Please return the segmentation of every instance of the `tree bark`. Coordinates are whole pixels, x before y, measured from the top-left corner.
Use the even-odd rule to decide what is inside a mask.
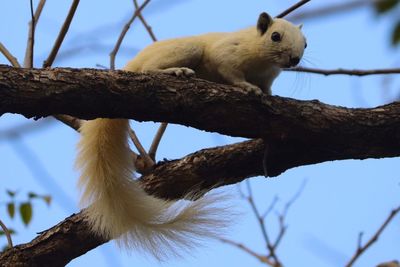
[[[332,160],[392,157],[400,155],[400,102],[370,109],[351,109],[323,104],[317,101],[300,101],[287,98],[248,94],[233,86],[221,85],[197,79],[177,78],[173,76],[83,69],[18,69],[0,65],[0,115],[8,112],[36,118],[57,114],[65,114],[85,119],[100,117],[123,118],[172,122],[229,135],[264,139],[255,139],[231,145],[201,150],[178,160],[160,162],[149,174],[140,177],[143,186],[148,193],[167,199],[181,198],[191,189],[195,188],[202,191],[226,184],[233,184],[247,178],[264,174],[262,162],[264,157],[269,176],[276,176],[289,168]],[[56,226],[44,232],[28,244],[20,245],[8,250],[0,255],[0,266],[63,266],[71,260],[107,241],[92,235],[86,226],[81,213],[68,218]]]
[[[218,132],[222,134],[252,138],[283,138],[289,140],[314,140],[313,142],[328,140],[346,142],[356,137],[380,143],[375,137],[379,133],[382,139],[397,145],[400,138],[400,102],[371,109],[352,109],[324,104],[317,101],[302,101],[275,96],[249,94],[237,87],[222,85],[198,79],[181,78],[159,74],[141,74],[123,71],[107,71],[103,70],[58,68],[54,69],[21,69],[0,65],[0,115],[7,113],[18,113],[30,118],[38,118],[58,114],[65,114],[84,119],[91,119],[99,117],[118,118],[128,118],[140,121],[152,121],[176,123],[212,132]],[[374,136],[374,141],[369,137],[372,132]]]

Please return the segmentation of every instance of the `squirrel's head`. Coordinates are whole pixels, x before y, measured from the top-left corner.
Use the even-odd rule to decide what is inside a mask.
[[[302,25],[297,26],[283,19],[274,19],[269,15],[264,12],[259,15],[257,26],[257,30],[262,38],[262,45],[268,47],[265,51],[267,57],[271,62],[269,63],[275,64],[282,68],[294,67],[299,63],[303,55],[304,50],[307,46],[306,40],[301,31]]]

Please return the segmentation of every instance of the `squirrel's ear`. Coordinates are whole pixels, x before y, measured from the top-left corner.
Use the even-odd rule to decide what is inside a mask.
[[[301,30],[303,26],[303,24],[299,24],[301,25],[298,25],[298,28]]]
[[[269,26],[272,24],[273,20],[270,15],[265,12],[264,12],[259,15],[259,16],[257,24],[257,29],[260,33],[262,35],[267,31]]]

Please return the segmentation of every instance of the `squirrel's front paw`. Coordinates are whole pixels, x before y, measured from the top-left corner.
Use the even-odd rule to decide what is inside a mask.
[[[174,75],[178,77],[184,76],[189,77],[195,76],[195,73],[192,69],[184,67],[177,68],[179,67],[173,67],[175,68],[170,68],[162,70],[163,73]]]
[[[256,95],[262,95],[263,93],[261,89],[257,86],[247,82],[239,82],[234,84],[234,85],[238,86],[245,90],[246,92],[255,94]]]

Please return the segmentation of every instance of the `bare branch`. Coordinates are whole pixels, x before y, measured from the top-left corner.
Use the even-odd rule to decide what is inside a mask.
[[[7,59],[12,65],[14,67],[21,67],[21,66],[18,61],[9,51],[0,41],[0,51]]]
[[[288,212],[290,208],[300,196],[304,190],[305,187],[307,183],[307,180],[303,180],[303,181],[298,190],[293,196],[285,205],[284,209],[282,213],[282,217],[286,217]]]
[[[256,258],[261,262],[273,267],[275,266],[275,263],[271,261],[268,257],[257,253],[252,250],[244,245],[230,240],[229,239],[219,238],[219,239],[221,242],[229,244],[247,253]]]
[[[277,14],[276,18],[282,18],[289,14],[295,10],[299,8],[305,4],[311,1],[312,0],[302,0],[300,1],[294,5],[289,8],[278,15]]]
[[[143,163],[144,165],[142,169],[142,171],[146,172],[154,167],[155,163],[153,160],[146,151],[140,142],[139,139],[134,131],[131,129],[129,133],[129,135],[136,148],[137,148],[142,160],[144,161]]]
[[[157,39],[151,28],[146,21],[140,11],[139,11],[138,16],[143,25],[149,34],[151,38],[154,42],[158,40]],[[135,7],[136,11],[137,10],[141,9],[140,8],[138,4],[137,0],[133,0]]]
[[[82,121],[80,119],[67,115],[54,115],[54,117],[58,120],[62,122],[73,129],[77,131],[79,131],[79,129],[81,125]]]
[[[383,223],[375,233],[367,242],[365,245],[361,245],[360,236],[359,238],[357,250],[350,260],[345,266],[347,267],[351,267],[360,256],[372,245],[378,240],[380,236],[387,226],[391,221],[400,211],[400,206],[395,209],[391,211],[389,215]]]
[[[276,195],[270,204],[270,205],[267,209],[262,216],[263,219],[265,219],[275,207],[278,201],[279,201],[279,197],[277,196]]]
[[[285,225],[285,221],[289,210],[290,208],[300,196],[301,194],[304,190],[306,184],[306,180],[303,180],[303,181],[300,187],[290,200],[285,204],[284,208],[282,213],[278,215],[279,227],[280,229],[277,237],[273,245],[274,250],[276,250],[285,234],[287,229],[287,225]]]
[[[140,121],[158,121],[171,122],[228,135],[252,138],[265,138],[265,142],[275,144],[270,147],[268,165],[269,176],[275,176],[292,167],[334,160],[376,158],[399,156],[400,151],[393,144],[398,143],[397,133],[400,129],[400,103],[396,102],[373,108],[347,108],[329,105],[316,101],[304,101],[274,96],[258,96],[247,93],[237,87],[217,84],[198,79],[174,77],[170,75],[154,74],[142,74],[129,72],[83,69],[59,68],[52,70],[23,69],[0,65],[0,114],[10,112],[38,118],[55,114],[66,114],[84,119],[90,119],[102,117],[134,119]],[[253,163],[239,172],[249,171],[251,166],[261,166],[265,147],[261,148],[257,147],[257,153]]]
[[[360,70],[352,69],[354,70],[342,69],[341,68],[334,70],[328,70],[313,68],[297,67],[295,68],[285,69],[285,71],[300,72],[312,73],[317,74],[321,74],[326,76],[329,75],[346,75],[361,76],[372,75],[393,74],[400,74],[400,68],[381,69],[369,70]]]
[[[25,55],[24,62],[24,67],[28,68],[32,68],[33,67],[34,47],[34,38],[36,26],[40,17],[41,13],[46,2],[46,0],[41,0],[38,5],[34,14],[33,15],[33,11],[32,0],[31,3],[31,20],[29,23],[28,38]]]
[[[9,249],[10,248],[14,247],[13,246],[12,238],[11,237],[11,233],[5,224],[0,220],[0,226],[2,229],[7,239]]]
[[[55,59],[63,41],[67,33],[70,26],[76,10],[80,0],[73,0],[73,2],[71,6],[67,16],[64,22],[57,38],[49,55],[47,59],[44,61],[43,66],[44,68],[49,67],[52,65]]]
[[[270,254],[266,257],[269,259],[271,258],[273,261],[273,265],[271,266],[275,266],[277,267],[282,266],[279,259],[277,255],[276,256],[275,248],[271,242],[270,238],[267,231],[266,227],[264,223],[264,218],[263,218],[258,210],[257,206],[255,205],[253,193],[251,187],[250,180],[245,180],[248,192],[248,194],[247,199],[250,205],[257,220],[265,242],[266,242],[266,246]]]
[[[264,145],[262,140],[252,140],[236,144],[202,150],[180,159],[159,163],[151,172],[141,177],[140,181],[143,187],[148,193],[164,199],[175,199],[184,197],[189,192],[195,188],[204,193],[207,189],[214,188],[230,183],[236,183],[247,177],[263,174],[262,163],[256,160],[262,157]],[[100,239],[91,233],[87,226],[81,213],[72,216],[51,229],[42,233],[30,243],[18,246],[0,255],[0,266],[20,266],[16,263],[34,263],[38,266],[48,265],[55,266],[63,266],[71,260],[107,241]],[[314,148],[307,146],[306,153],[300,153],[296,150],[290,150],[286,147],[277,147],[278,151],[284,152],[283,160],[290,160],[291,155],[295,155],[301,158],[310,154]],[[320,151],[321,147],[316,149]]]
[[[125,36],[131,25],[135,19],[146,6],[150,1],[151,0],[147,0],[137,9],[136,9],[134,13],[127,23],[125,25],[122,30],[116,43],[114,47],[114,48],[110,54],[110,69],[113,70],[115,69],[115,58],[117,54],[123,40]]]
[[[264,224],[264,220],[259,211],[256,205],[255,205],[253,192],[252,191],[251,185],[249,180],[247,180],[245,181],[248,193],[247,200],[248,201],[257,220],[264,239],[267,244],[267,246],[270,246],[271,244],[270,239],[267,232]]]
[[[154,137],[148,153],[151,159],[152,158],[155,162],[156,158],[156,154],[159,144],[164,133],[168,125],[168,123],[161,123],[161,124],[158,129],[156,134]]]
[[[315,8],[310,10],[304,11],[295,15],[290,16],[289,20],[294,21],[303,21],[307,19],[326,18],[330,15],[336,15],[334,14],[355,10],[360,7],[369,6],[376,2],[383,1],[381,0],[355,0],[351,1],[346,1],[342,3],[337,4],[337,3],[324,6],[320,8]]]
[[[154,163],[156,160],[156,153],[161,140],[164,133],[168,125],[167,123],[161,123],[161,124],[158,129],[156,134],[154,137],[149,150],[148,154],[150,158]],[[142,23],[145,28],[149,34],[154,43],[157,39],[153,32],[151,27],[149,26],[141,13],[139,9],[140,8],[138,3],[137,0],[133,0],[136,10],[138,13],[139,11],[138,16]]]

